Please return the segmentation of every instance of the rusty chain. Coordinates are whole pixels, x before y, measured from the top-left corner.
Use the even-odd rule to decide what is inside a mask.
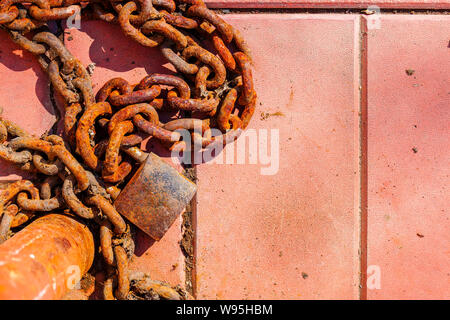
[[[183,129],[191,131],[193,143],[205,148],[214,142],[225,144],[235,140],[248,125],[254,112],[257,98],[253,83],[250,49],[239,32],[214,12],[208,9],[202,0],[140,0],[134,1],[104,0],[0,0],[0,28],[4,29],[16,44],[35,55],[41,67],[47,74],[54,89],[63,99],[65,108],[63,138],[57,135],[46,135],[39,138],[33,136],[0,115],[0,157],[38,176],[40,183],[23,180],[12,183],[0,195],[0,242],[4,242],[10,235],[10,230],[23,225],[41,212],[47,212],[59,209],[88,221],[93,220],[99,225],[100,247],[107,275],[103,288],[104,299],[187,299],[189,294],[151,279],[146,274],[128,274],[128,262],[135,249],[129,226],[112,204],[136,165],[144,161],[147,155],[139,146],[145,137],[150,136],[158,140],[170,150],[186,150],[190,148],[176,130]],[[96,19],[120,25],[125,35],[143,46],[158,48],[162,54],[176,69],[178,75],[152,74],[145,77],[137,84],[132,84],[121,78],[110,79],[94,96],[89,72],[68,50],[57,36],[45,30],[48,21],[66,19],[81,11],[83,19]],[[166,111],[178,111],[180,118],[164,123],[160,122],[160,114]],[[212,136],[209,132],[211,128],[217,128],[222,132],[222,136]],[[204,43],[211,43],[214,53],[206,49]]]

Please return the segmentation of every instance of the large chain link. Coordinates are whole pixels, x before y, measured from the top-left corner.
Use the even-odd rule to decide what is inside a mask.
[[[23,180],[12,183],[0,195],[0,243],[11,235],[10,229],[20,227],[40,212],[47,212],[59,209],[88,221],[93,220],[99,225],[100,246],[107,275],[103,288],[104,299],[186,299],[189,295],[182,291],[152,280],[145,274],[128,274],[128,262],[134,251],[130,227],[116,210],[112,202],[120,192],[120,187],[127,182],[134,167],[145,160],[147,154],[139,146],[145,137],[151,136],[171,150],[185,151],[191,149],[176,130],[183,129],[191,131],[193,144],[205,148],[213,143],[228,143],[235,140],[248,125],[255,110],[256,98],[253,82],[250,50],[240,33],[204,4],[202,0],[138,0],[134,1],[108,0],[0,0],[0,28],[4,29],[16,44],[35,55],[42,68],[47,74],[54,89],[64,100],[64,139],[56,135],[46,135],[38,138],[31,135],[14,123],[0,117],[0,157],[36,175],[39,183]],[[97,19],[120,25],[125,35],[144,46],[158,48],[177,71],[177,75],[151,74],[145,77],[137,84],[131,84],[121,77],[108,80],[95,96],[88,70],[67,50],[60,38],[45,30],[47,21],[67,19],[80,12],[85,19]],[[160,114],[166,111],[178,111],[179,118],[165,123],[160,122]],[[223,135],[212,136],[210,128],[218,128]],[[205,49],[209,42],[216,53]]]

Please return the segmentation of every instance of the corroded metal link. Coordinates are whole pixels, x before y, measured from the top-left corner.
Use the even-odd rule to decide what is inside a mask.
[[[106,102],[100,102],[87,108],[80,119],[77,127],[76,134],[77,149],[80,155],[81,155],[87,166],[93,170],[100,170],[99,161],[97,157],[91,144],[91,137],[90,133],[97,117],[104,115],[108,115],[112,113],[111,106]]]
[[[123,139],[126,134],[132,132],[134,127],[131,121],[123,121],[114,126],[113,130],[112,130],[108,146],[106,150],[105,159],[103,167],[103,178],[107,181],[113,179],[111,178],[107,179],[105,178],[114,175],[116,175],[119,170],[119,152],[121,143]],[[129,165],[130,171],[127,172],[127,174],[131,171],[131,165]],[[121,177],[122,179],[125,177]]]
[[[7,30],[10,37],[13,42],[17,44],[21,47],[35,55],[40,55],[45,53],[46,52],[46,48],[42,45],[30,40],[21,34],[20,32],[11,30]]]
[[[52,189],[57,185],[61,183],[61,178],[58,176],[48,176],[42,183],[40,187],[40,195],[41,199],[50,199],[52,194]]]
[[[121,95],[112,93],[109,98],[110,103],[114,106],[122,106],[141,103],[146,102],[150,102],[154,99],[161,94],[161,88],[156,85],[152,86],[152,87],[145,89],[134,91],[128,94]]]
[[[51,60],[48,64],[42,53],[40,47],[34,48],[30,44],[23,41],[21,46],[35,54],[40,54],[39,60],[42,67],[48,74],[53,85],[58,93],[62,95],[67,104],[71,104],[81,102],[79,94],[69,87],[68,82],[73,87],[79,90],[83,99],[85,106],[88,106],[94,103],[95,101],[92,91],[92,87],[89,74],[82,64],[76,59],[72,55],[65,47],[63,43],[54,35],[48,32],[43,32],[36,34],[33,38],[33,42],[38,44],[43,43],[50,47],[50,50],[55,53],[62,63],[62,67],[61,71],[56,60]],[[72,80],[65,80],[69,74],[73,74]]]
[[[68,141],[68,142],[73,148],[76,144],[76,131],[77,117],[83,110],[83,109],[80,104],[81,103],[71,103],[66,105],[64,119],[64,132],[65,136]]]
[[[32,162],[28,162],[24,164],[19,166],[19,169],[30,173],[33,174],[37,173],[36,172],[36,170],[33,165]]]
[[[0,191],[0,204],[5,203],[12,199],[14,197],[20,192],[22,191],[26,191],[30,193],[33,197],[38,197],[39,195],[39,191],[35,188],[33,183],[31,181],[27,180],[20,180],[13,183],[9,184],[7,188],[3,190]],[[0,216],[1,214],[1,209],[0,211]]]
[[[174,12],[176,8],[176,5],[174,1],[172,0],[152,0],[153,5],[159,7],[166,9],[169,12]]]
[[[188,84],[182,79],[176,76],[164,74],[159,74],[155,73],[147,76],[141,80],[137,87],[139,89],[143,89],[151,87],[153,85],[164,85],[171,86],[176,88],[181,98],[185,98],[186,99],[190,98],[190,88]]]
[[[51,61],[48,65],[47,72],[49,76],[50,81],[57,92],[62,96],[66,103],[71,104],[77,103],[80,99],[79,95],[71,90],[69,90],[66,83],[61,77],[59,67],[57,61]]]
[[[33,183],[27,180],[21,180],[15,182],[11,184],[5,189],[0,192],[0,217],[3,215],[4,207],[7,203],[9,201],[15,197],[19,192],[25,191],[29,193],[33,199],[39,199],[39,193],[38,189],[34,187]]]
[[[144,139],[143,137],[138,134],[130,134],[132,135],[125,136],[123,140],[122,139],[121,147],[130,147],[140,145]]]
[[[11,227],[13,221],[15,217],[19,211],[19,209],[16,205],[12,204],[7,207],[2,217],[1,216],[0,229],[0,244],[7,240],[8,238],[8,233]]]
[[[62,189],[62,195],[66,203],[71,210],[76,214],[82,218],[87,219],[94,219],[94,214],[92,209],[86,206],[80,201],[76,195],[74,190],[74,186],[75,178],[70,174],[64,181]]]
[[[57,55],[61,60],[64,66],[62,70],[63,74],[68,74],[72,72],[74,67],[74,61],[75,59],[71,53],[69,52],[60,39],[59,39],[53,34],[49,32],[40,32],[33,37],[33,41],[39,43],[43,43],[49,46]]]
[[[31,161],[32,159],[32,154],[28,150],[24,150],[19,152],[16,152],[6,145],[0,144],[0,158],[1,158],[9,162],[16,164],[25,164]]]
[[[164,10],[161,10],[160,13],[164,18],[165,21],[169,24],[175,26],[179,28],[188,29],[195,29],[199,26],[198,25],[197,21],[193,20],[194,19],[187,18],[181,15],[178,15],[172,14]]]
[[[63,138],[57,135],[53,134],[49,135],[44,135],[44,137],[42,137],[42,139],[51,143],[55,145],[65,145],[65,142]]]
[[[113,235],[111,223],[107,220],[103,220],[100,226],[100,244],[103,257],[106,263],[111,266],[114,266],[115,262],[114,253],[112,245],[112,237]]]
[[[243,132],[242,127],[242,120],[238,116],[233,114],[230,118],[230,122],[232,125],[232,129],[221,135],[217,136],[212,136],[211,133],[207,131],[207,134],[203,135],[197,132],[193,132],[192,135],[193,143],[204,148],[211,147],[213,148],[221,143],[224,146],[235,141]]]
[[[101,0],[93,0],[95,1],[87,0],[48,0],[50,5],[50,7],[66,7],[72,5],[78,4],[92,2],[96,2]]]
[[[187,15],[201,18],[206,20],[210,23],[216,27],[216,28],[221,34],[223,38],[226,43],[230,43],[233,38],[233,28],[215,13],[207,8],[206,6],[202,5],[192,5],[186,12]]]
[[[217,122],[219,127],[222,131],[226,131],[230,129],[230,125],[229,121],[231,114],[234,109],[235,105],[238,95],[238,93],[236,89],[231,89],[228,93],[223,101],[217,118]]]
[[[175,67],[177,71],[186,74],[196,74],[199,70],[197,65],[188,63],[188,62],[174,52],[170,45],[168,40],[166,40],[161,46],[160,48],[161,52],[166,59]]]
[[[144,137],[142,136],[138,133],[134,134],[131,134],[127,136],[126,135],[122,141],[121,146],[122,147],[130,147],[138,145],[144,140]],[[107,139],[101,141],[94,146],[94,151],[95,155],[99,158],[101,158],[105,155],[109,140]]]
[[[126,224],[121,216],[110,202],[100,195],[94,195],[94,196],[86,198],[86,204],[93,205],[97,206],[108,219],[114,227],[114,234],[122,234],[126,232]]]
[[[53,161],[55,156],[52,152],[52,144],[46,141],[37,138],[31,137],[17,137],[9,142],[9,146],[15,151],[22,149],[26,149],[30,150],[39,151],[45,153],[50,161]]]
[[[252,72],[251,63],[246,54],[241,52],[237,52],[233,55],[236,60],[240,70],[242,73],[242,83],[243,81],[242,90],[242,94],[238,101],[242,105],[246,105],[250,103],[253,99],[255,94],[253,83],[253,77]]]
[[[175,28],[169,24],[161,20],[156,21],[148,21],[143,25],[141,29],[143,34],[148,34],[155,33],[162,34],[166,38],[171,40],[175,43],[177,50],[183,50],[187,45],[187,40],[185,36],[179,31]]]
[[[236,62],[232,54],[222,39],[217,33],[213,33],[212,36],[213,45],[227,68],[232,71],[235,71],[236,67]]]
[[[29,199],[26,193],[19,193],[17,197],[17,203],[22,209],[32,211],[38,211],[49,212],[58,209],[62,208],[65,204],[65,203],[59,191],[53,198],[47,199]]]
[[[54,161],[55,162],[50,162],[44,159],[41,154],[35,153],[33,156],[33,164],[36,169],[43,174],[51,176],[56,175],[63,169],[63,165],[59,159]]]
[[[104,300],[115,300],[114,293],[113,294],[114,288],[113,289],[114,283],[114,279],[112,275],[111,275],[104,281],[103,290],[103,296]]]
[[[113,172],[115,173],[109,174],[105,173],[102,177],[105,182],[113,183],[117,183],[123,181],[131,171],[132,167],[131,163],[127,161],[124,161],[118,166],[117,171]],[[120,155],[116,158],[120,159]]]
[[[91,172],[86,170],[87,175],[90,183],[90,186],[88,190],[88,194],[91,195],[99,195],[107,199],[111,198],[110,197],[103,184],[102,180]]]
[[[166,130],[173,131],[180,129],[192,130],[197,129],[201,129],[202,131],[203,132],[209,129],[209,121],[202,120],[198,119],[186,118],[184,119],[179,119],[171,121],[167,123],[163,126]]]
[[[242,125],[241,129],[246,129],[255,111],[256,107],[256,102],[257,96],[255,93],[252,100],[249,104],[246,105],[244,110],[241,115]]]
[[[243,125],[243,124],[242,120],[237,116],[238,115],[232,114],[229,120],[231,124],[231,128],[235,130],[240,129],[242,129]]]
[[[194,146],[197,146],[201,148],[204,148],[211,144],[212,140],[212,137],[210,129],[209,131],[207,131],[203,134],[196,132],[195,131],[191,133],[192,142]]]
[[[212,98],[207,100],[195,99],[185,99],[178,97],[173,96],[168,98],[168,102],[171,107],[176,109],[197,112],[210,112],[216,109],[220,101],[218,99]]]
[[[14,4],[31,3],[36,5],[40,8],[44,9],[48,9],[50,8],[50,4],[48,0],[3,0],[0,4],[0,12],[3,12],[7,10]]]
[[[16,19],[9,23],[10,24],[5,24],[6,28],[11,30],[18,31],[22,32],[24,34],[36,29],[46,24],[45,23],[45,22],[32,19],[28,18],[16,18]]]
[[[172,132],[160,127],[152,122],[145,119],[139,114],[133,117],[133,122],[138,129],[162,141],[169,142],[175,142],[180,140],[180,134]]]
[[[151,105],[145,103],[130,105],[120,110],[116,113],[114,115],[111,119],[108,124],[108,133],[111,135],[116,126],[121,122],[127,120],[132,119],[136,114],[142,113],[146,115],[151,123],[158,125],[159,123],[159,117],[157,112]]]
[[[3,11],[4,12],[0,12],[0,24],[10,23],[11,22],[15,19],[16,19],[19,14],[19,10],[15,6],[11,6]]]
[[[115,200],[119,195],[121,191],[121,189],[116,186],[111,186],[107,188],[106,191],[110,196],[112,200]],[[135,149],[139,150],[141,149],[137,148]]]
[[[131,24],[130,17],[131,13],[137,9],[137,5],[133,2],[129,2],[123,6],[123,7],[120,11],[118,20],[120,25],[126,36],[128,36],[142,45],[148,47],[155,47],[161,44],[164,40],[164,36],[160,35],[157,35],[149,37],[145,36],[142,32],[137,29]]]
[[[97,94],[97,100],[98,102],[102,102],[107,101],[110,95],[114,90],[118,90],[119,91],[121,95],[125,95],[129,94],[133,91],[133,87],[125,80],[122,78],[113,78],[105,83],[102,88],[101,88]]]
[[[213,68],[215,74],[213,80],[207,80],[207,89],[215,89],[224,83],[226,79],[226,69],[221,60],[214,55],[210,52],[203,48],[199,46],[189,46],[183,50],[182,54],[183,58],[188,59],[194,57]]]
[[[135,147],[121,147],[121,150],[127,154],[139,163],[143,163],[146,159],[148,155],[149,154],[145,152],[140,149],[141,148]],[[112,195],[113,199],[117,195],[118,197],[117,190],[112,189],[111,192],[114,192],[114,196]]]
[[[85,170],[81,165],[69,151],[62,145],[53,145],[52,148],[52,153],[60,159],[67,168],[75,177],[78,183],[78,188],[82,191],[86,190],[90,185],[88,177]]]
[[[35,215],[33,212],[29,212],[27,211],[23,212],[19,211],[14,217],[11,223],[11,228],[15,228],[18,227],[31,220]]]
[[[124,248],[120,246],[114,246],[114,254],[116,262],[118,278],[118,287],[115,293],[117,299],[122,300],[126,300],[130,289],[130,284],[128,276],[128,258],[126,252]]]
[[[4,143],[8,138],[8,133],[7,129],[4,124],[0,121],[0,144]]]
[[[153,0],[137,0],[132,3],[139,3],[139,12],[138,16],[130,13],[138,9],[135,9],[130,12],[129,19],[130,22],[135,25],[141,25],[148,20],[153,19],[160,19],[161,17],[160,13],[153,7]],[[117,2],[122,2],[122,0],[110,0],[110,2],[113,6],[114,10],[120,14],[123,8],[122,4]]]
[[[85,107],[89,107],[89,106],[94,104],[95,103],[95,99],[92,88],[90,77],[79,77],[71,81],[74,87],[78,89],[81,93]],[[77,66],[80,67],[84,69],[81,65]]]
[[[196,75],[195,80],[195,94],[196,96],[201,98],[205,98],[209,96],[209,94],[207,90],[207,80],[209,76],[211,73],[211,68],[206,65],[201,67]]]
[[[50,6],[47,0],[4,0],[0,2],[0,25],[5,25],[7,29],[19,31],[24,32],[24,33],[37,28],[42,24],[20,14],[20,10],[13,4],[29,3],[37,5],[38,8],[45,10],[49,10]]]
[[[212,34],[216,29],[216,27],[207,21],[204,21],[200,23],[198,31],[202,34],[206,33],[207,34]]]
[[[15,123],[6,119],[1,119],[1,123],[5,126],[7,130],[9,135],[17,137],[25,137],[30,136],[30,134]]]
[[[181,292],[181,290],[173,288],[169,285],[165,283],[159,281],[153,280],[146,274],[139,272],[131,272],[129,277],[132,284],[131,289],[132,293],[136,294],[139,296],[145,296],[149,294],[155,295],[155,299],[168,300],[184,300],[193,299],[190,295],[185,292]]]
[[[28,12],[34,19],[44,21],[66,19],[82,9],[81,7],[76,5],[73,5],[66,7],[46,9],[42,9],[37,6],[31,6]]]

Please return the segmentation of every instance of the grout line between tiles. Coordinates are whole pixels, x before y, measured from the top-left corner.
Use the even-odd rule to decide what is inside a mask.
[[[360,19],[360,90],[360,148],[360,231],[360,300],[367,300],[367,264],[368,234],[368,149],[368,66],[368,59],[367,26],[367,20],[361,16]]]

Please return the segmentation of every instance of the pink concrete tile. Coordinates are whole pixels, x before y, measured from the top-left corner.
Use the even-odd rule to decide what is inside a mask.
[[[151,277],[156,280],[165,281],[173,285],[181,285],[183,288],[185,284],[185,261],[180,249],[179,243],[182,237],[181,232],[182,218],[180,217],[175,222],[163,238],[157,243],[143,233],[139,231],[136,240],[136,245],[135,256],[130,267],[133,270],[146,272],[150,273]]]
[[[366,1],[356,0],[339,0],[335,1],[325,0],[305,0],[301,1],[297,0],[282,0],[278,1],[270,0],[229,0],[225,1],[221,0],[205,0],[209,7],[214,8],[367,8],[368,6],[375,5],[381,8],[401,8],[405,9],[414,8],[418,8],[443,9],[450,8],[450,1],[446,0],[370,0]]]
[[[196,257],[197,279],[197,297],[203,299],[357,299],[359,295],[359,152],[358,33],[358,17],[346,15],[259,14],[255,15],[225,15],[226,20],[241,29],[254,53],[255,83],[259,99],[256,113],[249,129],[269,129],[279,130],[279,171],[273,175],[261,175],[261,170],[267,165],[204,164],[197,167],[199,189],[197,195],[196,222],[197,226]],[[229,145],[225,151],[227,155],[235,145]]]
[[[119,27],[98,21],[82,21],[81,30],[71,29],[66,31],[65,35],[66,47],[86,66],[95,62],[95,67],[92,79],[95,94],[104,83],[113,77],[121,77],[132,83],[137,83],[149,73],[169,73],[173,71],[172,66],[165,61],[158,49],[146,48],[125,37]],[[181,251],[179,243],[182,237],[181,229],[182,221],[181,216],[172,226],[160,242],[155,242],[143,233],[137,232],[136,255],[133,259],[131,269],[149,272],[154,279],[168,282],[174,285],[185,285],[184,257]],[[142,145],[147,149],[153,151],[161,156],[173,165],[172,161],[168,159],[169,154],[155,142],[149,140]],[[180,165],[174,165],[179,171],[183,171]]]
[[[369,299],[446,299],[450,297],[449,274],[450,264],[449,201],[450,119],[450,83],[448,73],[450,67],[449,52],[450,18],[445,16],[394,16],[382,18],[379,30],[367,30],[368,56],[368,212],[368,266],[378,266],[381,273],[381,289],[369,289],[367,295]],[[374,288],[376,282],[373,276],[368,285]],[[371,272],[369,277],[376,274]]]
[[[54,123],[55,119],[53,107],[50,98],[50,94],[47,75],[40,68],[34,56],[22,50],[10,40],[6,32],[0,29],[0,76],[2,80],[0,87],[0,107],[3,108],[3,117],[17,123],[32,134],[40,135],[50,128]],[[0,160],[0,180],[14,180],[23,176],[23,173],[4,161]]]

